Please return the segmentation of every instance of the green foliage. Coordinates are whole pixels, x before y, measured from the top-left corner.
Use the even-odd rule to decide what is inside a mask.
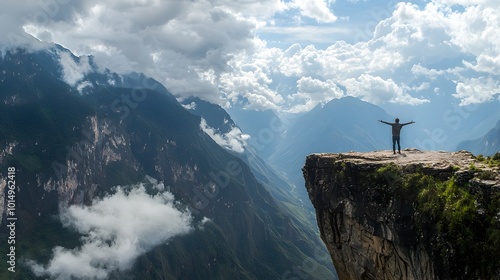
[[[477,178],[484,180],[494,180],[496,177],[496,173],[490,170],[483,170],[479,172],[478,171]]]
[[[469,166],[469,170],[474,171],[478,170],[478,168],[476,167],[474,163],[470,163]]]
[[[498,153],[493,156],[494,157],[488,157],[485,162],[490,167],[500,167],[500,153]]]
[[[451,278],[462,279],[490,279],[495,271],[500,268],[500,255],[497,249],[500,245],[500,195],[494,196],[489,204],[483,205],[485,214],[478,214],[476,203],[481,200],[478,194],[469,193],[468,187],[456,184],[453,177],[445,181],[440,178],[418,172],[405,172],[393,163],[380,168],[375,172],[379,182],[384,180],[387,185],[403,198],[414,202],[416,215],[414,221],[420,237],[430,239],[437,263],[452,273]]]
[[[487,240],[494,248],[500,248],[500,193],[496,193],[492,195],[492,196],[488,211],[489,212],[493,214],[488,218],[490,219],[488,222],[493,225],[497,226],[492,228],[488,229]]]
[[[480,155],[476,156],[476,160],[480,161],[481,162],[485,161],[486,159],[482,154],[478,154]]]
[[[500,167],[500,152],[499,152],[492,156],[485,157],[482,155],[480,154],[474,158],[480,162],[487,164],[490,167]]]
[[[491,157],[491,159],[492,159],[496,161],[500,161],[500,152],[497,152],[496,154]]]
[[[382,177],[390,188],[395,190],[401,187],[402,179],[402,170],[397,166],[393,163],[384,166],[378,169],[376,173],[380,177]]]

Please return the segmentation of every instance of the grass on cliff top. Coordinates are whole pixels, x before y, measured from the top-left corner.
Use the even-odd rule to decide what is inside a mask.
[[[500,167],[500,152],[499,152],[494,155],[485,157],[481,154],[475,157],[476,160],[483,163],[487,164],[490,167]]]
[[[444,181],[436,177],[424,174],[418,170],[411,172],[406,172],[394,164],[378,168],[377,173],[378,179],[384,179],[388,186],[404,198],[414,202],[415,212],[414,222],[420,236],[430,241],[435,260],[443,270],[450,274],[445,276],[454,279],[492,279],[500,268],[500,220],[500,193],[495,193],[491,197],[477,193],[470,193],[468,183],[458,184],[455,177]]]

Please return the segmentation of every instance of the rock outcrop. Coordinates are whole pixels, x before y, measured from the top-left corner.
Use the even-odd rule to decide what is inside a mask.
[[[408,149],[401,155],[394,155],[389,151],[361,153],[353,152],[338,154],[315,154],[308,156],[303,171],[309,196],[316,210],[317,222],[323,239],[330,253],[340,279],[500,279],[500,194],[499,155],[491,158],[475,157],[469,152],[462,151],[454,153]]]

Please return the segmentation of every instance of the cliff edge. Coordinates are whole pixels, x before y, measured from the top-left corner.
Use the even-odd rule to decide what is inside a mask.
[[[394,155],[389,151],[369,152],[365,153],[353,152],[337,154],[314,154],[307,157],[303,172],[309,197],[316,210],[316,215],[321,237],[327,246],[340,279],[500,279],[500,161],[500,153],[490,158],[474,157],[470,152],[462,151],[454,153],[408,149],[401,155]]]

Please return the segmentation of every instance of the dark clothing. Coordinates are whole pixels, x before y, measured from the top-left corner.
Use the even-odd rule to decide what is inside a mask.
[[[402,129],[403,125],[404,124],[394,123],[392,125],[391,123],[392,129],[392,135],[395,136],[399,137],[400,135],[401,127]]]
[[[395,149],[396,147],[396,142],[398,146],[398,151],[402,150],[401,149],[400,142],[400,136],[392,136],[393,144],[393,151],[397,150]]]
[[[402,124],[400,123],[389,123],[384,121],[380,121],[384,123],[392,126],[392,135],[395,136],[400,136],[400,132],[403,126],[410,124],[411,124],[411,122]]]
[[[394,123],[391,123],[380,120],[380,122],[390,125],[391,125],[392,129],[392,130],[393,150],[395,154],[396,148],[396,143],[398,147],[398,148],[399,153],[401,149],[400,142],[400,133],[403,126],[414,123],[414,122],[403,123],[403,124],[398,122]]]

